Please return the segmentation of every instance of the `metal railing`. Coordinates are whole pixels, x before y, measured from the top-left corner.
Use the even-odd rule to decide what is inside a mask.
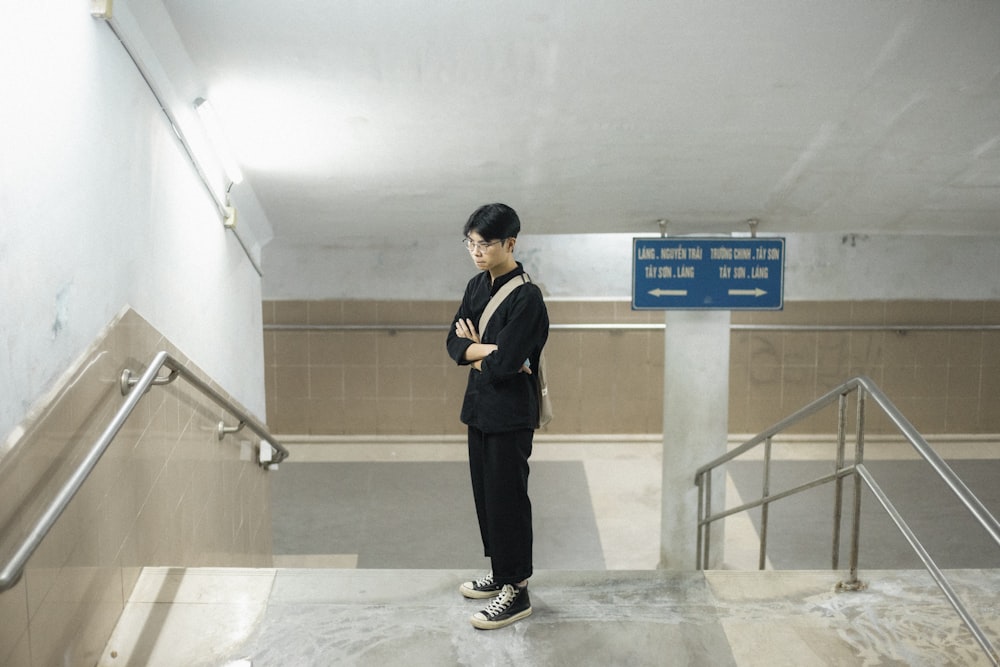
[[[1000,524],[878,387],[868,377],[860,376],[848,381],[724,455],[698,469],[694,480],[698,488],[697,569],[709,568],[711,523],[760,506],[760,543],[758,568],[765,569],[767,543],[768,509],[771,503],[830,482],[835,484],[834,514],[832,546],[832,569],[839,569],[840,529],[843,498],[843,480],[852,475],[854,482],[853,519],[850,552],[850,579],[837,585],[839,590],[858,590],[864,587],[857,577],[858,563],[862,482],[866,485],[885,510],[993,664],[1000,665],[1000,655],[967,610],[944,575],[864,463],[864,429],[867,398],[873,399],[909,443],[990,535],[995,543],[1000,547]],[[771,450],[773,436],[829,406],[838,402],[837,454],[834,472],[774,494],[770,490]],[[712,471],[761,445],[764,447],[762,496],[757,500],[712,514]],[[857,396],[856,439],[853,464],[845,465],[848,396],[855,392]]]
[[[189,370],[165,351],[156,354],[144,372],[136,378],[128,368],[122,372],[120,380],[121,392],[127,398],[97,440],[92,444],[68,478],[29,528],[25,537],[0,570],[0,592],[13,587],[20,578],[28,561],[84,483],[142,398],[152,386],[168,384],[180,377],[240,421],[237,427],[228,427],[221,421],[218,428],[219,439],[246,426],[275,450],[269,460],[262,463],[266,468],[279,463],[288,457],[289,453],[260,423]],[[159,372],[165,368],[169,370],[169,375],[161,377]]]

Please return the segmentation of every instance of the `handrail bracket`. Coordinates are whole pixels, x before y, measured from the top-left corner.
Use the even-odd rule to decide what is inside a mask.
[[[135,374],[129,369],[125,367],[120,376],[120,389],[123,396],[127,396],[135,385],[139,383],[141,375]],[[155,377],[150,384],[150,386],[158,386],[167,385],[173,382],[179,375],[179,371],[174,368],[168,375]]]
[[[246,421],[240,421],[237,425],[232,427],[226,426],[225,422],[220,420],[217,427],[217,436],[220,441],[224,439],[226,435],[233,434],[240,432],[246,425]]]

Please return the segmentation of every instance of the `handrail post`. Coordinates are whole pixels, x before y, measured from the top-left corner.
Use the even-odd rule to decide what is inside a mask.
[[[841,531],[841,525],[843,509],[843,477],[838,475],[834,483],[834,508],[832,547],[832,570],[839,570],[839,558]],[[843,467],[845,458],[846,438],[847,401],[848,391],[840,394],[838,401],[837,447],[835,465],[835,472],[839,472]]]
[[[703,488],[705,500],[704,502],[706,517],[711,516],[712,500],[712,470],[705,477]],[[710,565],[711,533],[711,523],[706,523],[704,528],[703,539],[704,550],[703,569],[708,569]]]
[[[758,570],[764,570],[766,565],[767,542],[769,509],[770,503],[765,501],[761,508],[761,527],[759,548],[758,565]],[[772,437],[768,436],[765,440],[764,445],[764,459],[762,489],[762,500],[766,500],[770,495],[770,477],[772,441]]]
[[[857,577],[859,559],[861,508],[862,478],[859,468],[864,463],[864,438],[866,391],[862,385],[857,388],[857,411],[854,479],[853,522],[848,581],[837,584],[837,590],[855,591],[864,589],[864,585]]]
[[[698,529],[696,537],[694,556],[694,569],[699,570],[705,569],[701,566],[702,560],[701,549],[702,533],[705,529],[704,525],[705,515],[704,481],[705,475],[699,472],[695,477],[695,484],[698,488]]]

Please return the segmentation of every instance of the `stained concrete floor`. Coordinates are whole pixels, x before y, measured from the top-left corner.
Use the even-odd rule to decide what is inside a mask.
[[[476,631],[467,618],[483,604],[461,598],[456,585],[472,572],[433,570],[271,569],[239,570],[147,568],[99,665],[196,666],[242,665],[349,666],[440,665],[554,667],[589,665],[674,665],[800,667],[827,665],[973,666],[991,664],[924,571],[876,571],[865,573],[866,591],[836,593],[837,572],[593,572],[545,571],[536,573],[531,587],[533,615],[498,631]],[[968,570],[948,572],[957,590],[983,620],[991,637],[1000,636],[1000,572]]]
[[[399,443],[303,444],[292,448],[294,462],[345,465],[301,470],[306,476],[332,474],[341,494],[321,485],[283,499],[292,505],[275,513],[275,569],[243,570],[146,568],[100,665],[504,665],[852,665],[968,665],[991,664],[926,572],[916,569],[860,570],[866,591],[839,594],[833,589],[847,574],[828,570],[788,571],[753,571],[757,562],[757,529],[751,516],[726,521],[725,569],[702,573],[658,571],[660,443],[631,441],[543,444],[535,450],[536,521],[569,529],[544,532],[537,544],[540,560],[530,586],[534,615],[508,628],[487,633],[473,629],[467,618],[483,605],[460,597],[457,585],[480,572],[471,504],[461,467],[465,449],[456,443],[406,444]],[[948,571],[958,593],[995,644],[1000,644],[1000,569],[957,569]],[[428,503],[451,508],[433,536],[407,530],[406,514],[425,512]],[[951,457],[971,460],[996,458],[996,443],[959,443],[944,448]],[[824,459],[826,452],[807,444],[778,452],[776,458],[799,463]],[[889,444],[868,449],[871,459],[909,460],[906,449]],[[779,566],[794,562],[798,552],[776,542]],[[279,525],[295,514],[295,506],[315,509],[293,527]],[[741,502],[741,487],[730,479],[726,490],[730,507]],[[440,483],[444,468],[454,468],[455,483]],[[281,479],[290,490],[301,483],[291,475]]]

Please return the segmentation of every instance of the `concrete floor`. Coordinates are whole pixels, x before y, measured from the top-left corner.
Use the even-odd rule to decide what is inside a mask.
[[[534,615],[508,628],[486,632],[473,629],[467,618],[485,605],[460,597],[457,584],[480,573],[475,557],[468,566],[453,553],[469,540],[474,557],[478,535],[472,526],[454,525],[462,538],[419,541],[419,534],[407,531],[408,549],[392,546],[407,525],[388,515],[420,496],[398,492],[399,482],[421,467],[377,468],[378,463],[456,463],[464,460],[464,446],[454,443],[306,443],[291,446],[294,462],[354,462],[352,495],[360,504],[331,509],[345,501],[331,493],[290,497],[291,506],[303,507],[326,500],[340,530],[368,526],[364,540],[317,541],[309,532],[276,530],[275,569],[248,570],[146,568],[99,665],[422,665],[792,665],[992,665],[926,572],[912,569],[860,571],[868,589],[857,593],[836,593],[844,571],[752,571],[757,563],[757,531],[749,517],[726,520],[725,569],[703,573],[658,571],[660,443],[654,442],[538,443],[531,460],[539,463],[534,483],[572,485],[561,491],[590,506],[576,510],[545,500],[547,492],[537,487],[536,522],[573,525],[573,530],[540,534],[535,575],[530,584]],[[953,586],[995,645],[1000,645],[1000,569],[950,569]],[[996,443],[958,443],[945,445],[946,455],[964,459],[996,458]],[[777,451],[778,460],[813,461],[826,456],[825,449],[806,443]],[[908,460],[907,449],[889,443],[868,449],[869,459]],[[464,481],[436,500],[472,510]],[[394,494],[358,485],[359,475],[393,486]],[[730,479],[726,498],[730,507],[741,502],[739,491]],[[560,567],[573,552],[592,567]],[[278,512],[275,521],[285,521],[296,512]],[[442,565],[409,565],[414,560]],[[434,548],[448,550],[435,559]]]
[[[863,574],[868,589],[854,593],[836,593],[837,572],[537,572],[531,583],[533,616],[495,632],[475,630],[467,619],[484,604],[461,598],[456,585],[473,573],[436,570],[267,569],[242,570],[146,568],[101,661],[100,666],[339,665],[373,666],[414,665],[525,666],[634,665],[779,666],[844,665],[966,666],[991,664],[926,573],[915,571],[874,571]],[[993,637],[1000,637],[1000,572],[967,570],[948,572],[953,584]]]

